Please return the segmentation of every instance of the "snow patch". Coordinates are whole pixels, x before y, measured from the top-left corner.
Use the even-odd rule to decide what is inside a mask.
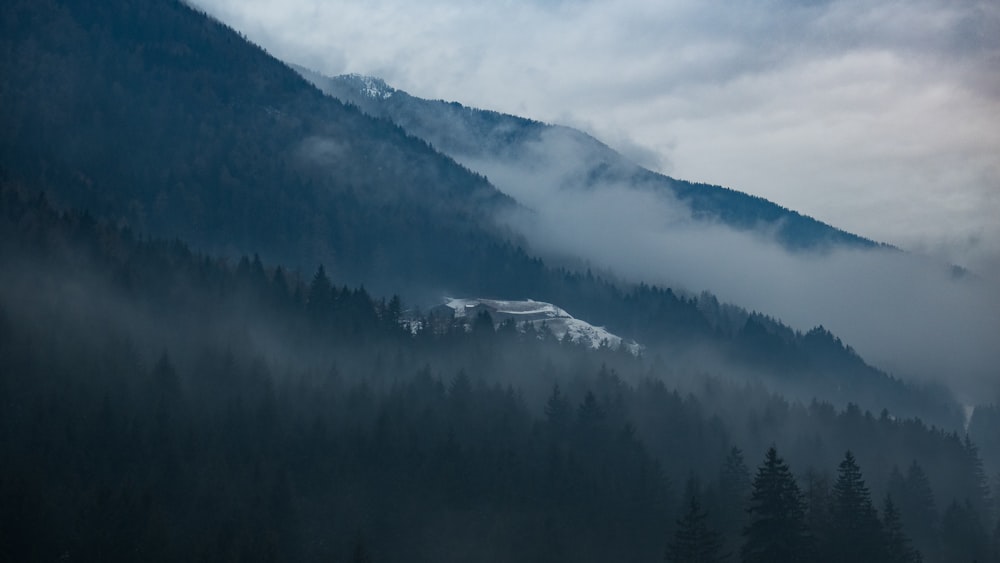
[[[634,342],[623,339],[605,329],[575,318],[563,309],[552,304],[533,300],[499,300],[472,298],[448,298],[444,305],[453,311],[454,318],[470,321],[483,311],[488,312],[496,325],[512,319],[520,328],[529,323],[537,329],[544,327],[559,339],[567,338],[571,341],[597,349],[604,344],[614,349],[624,345],[634,354],[641,352],[642,346]]]
[[[358,74],[349,74],[348,77],[356,82],[359,88],[360,93],[371,99],[388,99],[394,94],[396,90],[387,84],[381,79],[370,76]]]

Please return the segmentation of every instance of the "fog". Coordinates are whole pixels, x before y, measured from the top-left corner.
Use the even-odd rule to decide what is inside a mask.
[[[629,280],[661,284],[694,292],[709,290],[721,300],[777,317],[798,331],[824,325],[871,363],[903,379],[945,382],[965,401],[973,403],[1000,397],[997,368],[1000,364],[1000,291],[994,279],[976,274],[957,275],[948,265],[924,256],[889,249],[786,252],[765,229],[743,233],[716,223],[692,219],[690,209],[661,190],[656,192],[620,184],[603,184],[582,188],[589,171],[587,157],[578,153],[583,146],[557,129],[550,129],[517,160],[458,158],[463,164],[486,175],[490,181],[532,210],[502,217],[504,221],[523,233],[536,251],[547,257],[579,257],[596,267],[609,269]]]

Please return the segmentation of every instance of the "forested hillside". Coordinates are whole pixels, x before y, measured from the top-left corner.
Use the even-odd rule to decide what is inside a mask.
[[[927,561],[987,560],[996,513],[980,454],[970,440],[911,419],[783,398],[758,387],[679,372],[658,360],[609,349],[592,350],[484,319],[470,331],[424,320],[414,334],[398,322],[406,304],[342,286],[321,268],[305,279],[254,258],[232,262],[193,252],[181,243],[146,239],[87,214],[55,212],[45,199],[5,188],[0,216],[0,369],[4,407],[0,412],[0,529],[4,560],[127,560],[354,561],[567,560],[657,560],[693,549],[688,532],[716,539],[698,546],[720,556],[768,546],[768,490],[779,476],[796,489],[786,524],[803,542],[797,548],[817,561],[860,533],[854,561],[882,561],[883,550],[919,548]]]
[[[447,294],[542,300],[558,304],[576,315],[673,357],[704,345],[719,362],[740,364],[743,372],[783,381],[791,392],[807,398],[818,395],[841,406],[851,401],[875,410],[887,407],[957,429],[962,417],[947,393],[908,386],[867,365],[825,330],[798,335],[775,320],[654,286],[625,284],[589,272],[552,269],[524,248],[522,241],[492,221],[495,209],[517,205],[491,185],[388,121],[372,118],[321,93],[284,64],[244,40],[236,32],[181,3],[168,0],[114,1],[97,6],[70,0],[6,2],[1,13],[4,84],[0,90],[0,174],[41,191],[59,205],[81,209],[128,224],[136,233],[177,238],[199,249],[235,259],[253,253],[295,269],[309,270],[319,262],[340,279],[386,294],[397,293],[426,307]]]
[[[453,279],[475,285],[468,272],[480,272],[477,256],[499,263],[520,264],[513,249],[498,248],[505,236],[492,226],[486,211],[511,202],[487,183],[388,122],[369,118],[319,93],[285,65],[244,40],[236,32],[177,1],[103,2],[45,1],[6,2],[0,16],[3,85],[0,91],[0,166],[10,176],[47,190],[56,201],[121,218],[142,232],[174,237],[229,254],[250,248],[291,265],[325,262],[351,280],[376,279],[385,287],[437,283]]]
[[[737,561],[1000,561],[1000,452],[997,406],[980,407],[968,418],[945,386],[916,384],[874,368],[829,330],[796,331],[769,315],[676,288],[621,281],[613,272],[544,262],[524,240],[494,220],[496,210],[520,209],[517,201],[394,123],[332,99],[233,30],[176,0],[9,0],[0,6],[0,532],[0,561]],[[434,313],[444,295],[545,301],[643,346],[593,348],[555,337],[545,326],[479,316],[468,322]],[[769,203],[738,205],[723,193],[721,207],[704,199],[715,219],[738,223],[775,211]],[[812,248],[828,236],[864,246],[868,243],[808,220],[800,241]]]

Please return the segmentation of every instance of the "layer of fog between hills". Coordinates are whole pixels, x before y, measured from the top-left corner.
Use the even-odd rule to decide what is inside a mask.
[[[774,238],[775,225],[742,232],[715,222],[692,218],[691,208],[664,190],[648,190],[633,184],[595,180],[594,168],[606,147],[567,127],[546,127],[538,138],[515,149],[487,152],[475,149],[469,154],[446,148],[445,152],[465,166],[486,176],[496,187],[518,200],[524,207],[497,218],[522,233],[542,257],[583,259],[597,268],[610,270],[628,281],[662,284],[695,293],[707,290],[725,301],[773,316],[801,331],[823,324],[868,361],[902,379],[944,382],[964,401],[972,404],[1000,401],[1000,283],[977,275],[957,275],[950,266],[925,257],[888,248],[865,249],[836,246],[815,252],[787,251]],[[465,135],[463,122],[449,121],[449,134]],[[299,67],[313,81],[319,77]]]
[[[744,233],[717,223],[692,219],[690,208],[664,191],[651,192],[623,184],[583,185],[593,181],[586,152],[593,149],[562,128],[549,128],[517,158],[452,154],[460,163],[480,173],[529,209],[500,218],[528,238],[534,250],[547,257],[578,257],[631,281],[669,285],[694,292],[708,290],[723,300],[776,316],[800,331],[823,324],[869,361],[899,377],[946,382],[964,401],[976,403],[1000,400],[1000,291],[991,280],[972,275],[956,276],[952,268],[928,258],[891,249],[831,249],[820,252],[787,252],[765,229]]]

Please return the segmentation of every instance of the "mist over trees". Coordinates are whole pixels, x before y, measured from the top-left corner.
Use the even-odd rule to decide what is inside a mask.
[[[874,367],[824,326],[797,332],[772,316],[665,286],[622,281],[613,272],[543,261],[514,233],[492,220],[496,211],[519,205],[485,180],[392,123],[331,99],[228,27],[176,1],[13,0],[0,7],[0,337],[0,561],[863,561],[992,561],[1000,549],[1000,452],[997,407],[980,407],[968,418],[944,387],[908,383]],[[451,290],[471,296],[544,299],[642,344],[640,352],[605,344],[595,348],[554,336],[546,327],[489,317],[453,318],[432,307]]]
[[[972,441],[914,420],[786,400],[765,390],[706,377],[698,387],[681,393],[674,387],[686,378],[659,360],[612,349],[592,349],[488,320],[474,329],[418,316],[400,324],[406,304],[342,286],[321,266],[309,277],[247,257],[234,263],[193,252],[181,243],[145,239],[87,214],[55,212],[44,198],[3,191],[3,269],[0,308],[0,358],[5,404],[0,420],[4,464],[0,478],[5,554],[18,561],[70,555],[74,559],[335,560],[348,559],[442,561],[490,558],[529,560],[684,560],[692,552],[708,560],[775,560],[774,547],[839,561],[832,546],[849,545],[881,554],[892,547],[912,559],[918,537],[925,561],[951,561],[957,553],[989,554],[994,515],[982,461]],[[889,496],[894,504],[879,513],[871,499]],[[853,560],[884,560],[853,553]]]

